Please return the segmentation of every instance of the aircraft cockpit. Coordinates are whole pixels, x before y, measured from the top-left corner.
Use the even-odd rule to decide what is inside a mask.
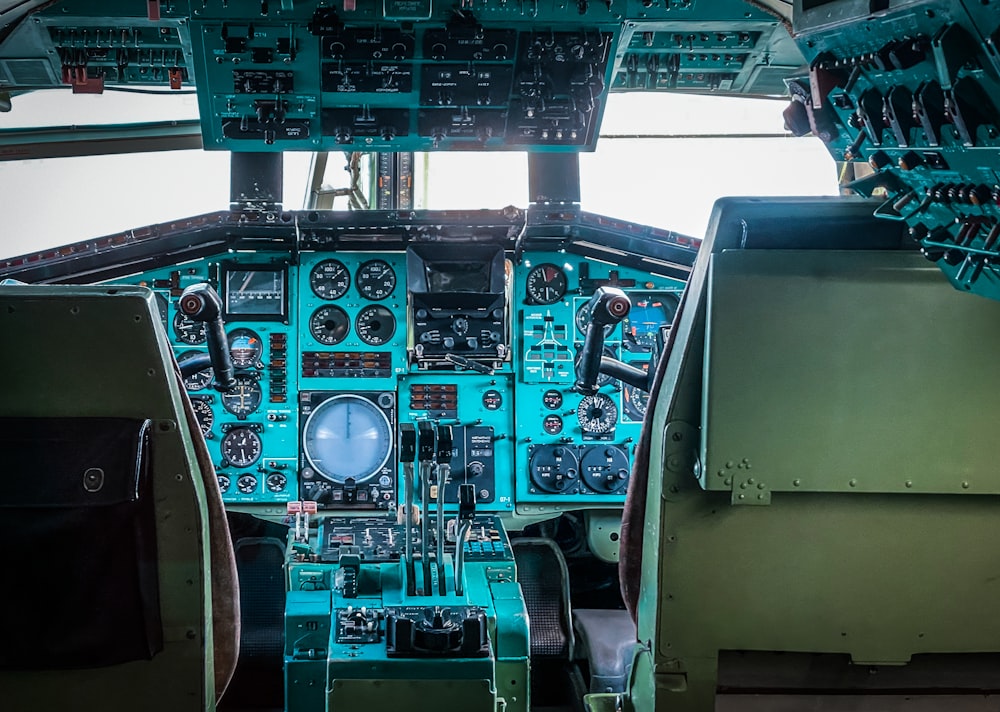
[[[9,590],[0,597],[0,696],[4,709],[201,709],[309,712],[401,708],[492,712],[811,709],[973,709],[996,700],[1000,623],[991,612],[1000,560],[992,549],[1000,484],[991,447],[997,414],[1000,228],[1000,3],[935,0],[576,0],[360,0],[0,1],[0,189],[8,196],[9,244],[0,254],[0,366],[10,382],[0,400],[0,444],[8,457],[0,513]],[[705,189],[724,191],[742,166],[746,198],[715,192],[698,220],[683,217]],[[755,129],[738,106],[765,106],[777,128]],[[815,183],[804,159],[789,156],[807,143],[821,159]],[[664,131],[673,119],[718,99],[705,114]],[[75,110],[113,106],[101,119],[77,122]],[[49,170],[44,195],[29,183],[34,169]],[[736,145],[767,146],[752,166]],[[145,202],[156,219],[124,217]],[[158,167],[171,153],[181,158],[174,174]]]

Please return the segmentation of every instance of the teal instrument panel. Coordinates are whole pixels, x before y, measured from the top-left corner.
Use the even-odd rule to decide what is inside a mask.
[[[621,287],[632,298],[633,309],[623,323],[607,331],[605,353],[639,368],[647,368],[670,326],[684,281],[559,251],[525,253],[518,262],[501,248],[448,245],[445,250],[417,247],[395,251],[235,252],[150,271],[127,280],[154,288],[165,328],[179,362],[206,352],[204,330],[178,313],[177,300],[185,286],[207,281],[219,290],[238,386],[231,394],[214,391],[210,370],[184,381],[214,461],[223,498],[229,504],[278,505],[301,499],[318,502],[321,508],[395,513],[402,505],[403,471],[395,442],[400,423],[430,420],[453,427],[451,477],[443,492],[447,507],[457,508],[459,483],[475,484],[478,511],[504,513],[518,508],[603,506],[623,502],[648,395],[603,375],[596,395],[584,396],[575,390],[574,363],[588,323],[587,303],[597,286]]]

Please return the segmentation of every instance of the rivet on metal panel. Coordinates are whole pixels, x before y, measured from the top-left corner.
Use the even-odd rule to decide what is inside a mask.
[[[963,489],[967,489],[970,487],[970,483],[967,481],[963,481],[962,483],[962,487]]]
[[[906,482],[905,480],[905,487],[910,488],[914,487],[913,486],[913,482],[911,480],[907,480]]]
[[[724,480],[724,485],[729,486],[733,485],[732,484],[732,478],[728,478]]]
[[[856,487],[857,485],[857,480],[855,479],[851,479],[848,484],[852,487]]]
[[[801,481],[800,479],[796,479],[792,481],[793,486],[797,487],[801,486]]]

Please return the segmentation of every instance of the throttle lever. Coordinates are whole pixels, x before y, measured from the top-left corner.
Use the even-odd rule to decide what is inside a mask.
[[[222,317],[222,301],[215,289],[208,283],[199,283],[187,287],[182,293],[178,303],[180,312],[193,321],[204,323],[206,327],[207,347],[215,377],[213,386],[217,391],[226,392],[232,391],[236,384],[234,367],[232,362]]]
[[[597,289],[586,306],[589,312],[589,321],[583,345],[576,363],[576,390],[588,395],[597,393],[597,380],[600,370],[604,346],[604,327],[617,325],[627,316],[631,308],[631,303],[627,295],[619,288],[603,286]]]

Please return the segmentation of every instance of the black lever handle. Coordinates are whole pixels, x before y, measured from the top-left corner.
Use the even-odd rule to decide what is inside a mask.
[[[423,463],[429,463],[434,461],[436,454],[436,431],[432,423],[428,421],[418,421],[418,460]]]
[[[413,463],[416,457],[416,446],[417,442],[416,427],[411,423],[405,422],[399,424],[399,461],[402,463]]]
[[[222,318],[222,302],[216,291],[207,282],[188,286],[182,293],[178,303],[179,310],[193,321],[205,323],[206,327],[208,353],[211,361],[215,376],[214,388],[221,392],[231,391],[236,385],[234,370]]]
[[[604,327],[616,325],[627,316],[631,308],[631,302],[622,290],[612,287],[599,287],[588,303],[589,321],[583,345],[576,363],[576,389],[585,394],[594,394],[598,389],[596,383],[600,370],[604,346]]]

